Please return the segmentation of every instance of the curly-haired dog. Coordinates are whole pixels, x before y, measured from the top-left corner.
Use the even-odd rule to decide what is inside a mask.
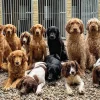
[[[57,54],[59,55],[61,61],[63,61],[68,60],[67,53],[65,48],[64,43],[61,38],[60,35],[59,29],[55,26],[52,26],[48,28],[47,31],[47,39],[50,53],[50,55]]]
[[[92,53],[95,57],[96,61],[99,57],[100,59],[100,21],[96,18],[91,18],[87,23],[87,28],[88,34],[87,35],[86,42],[88,45],[90,53]]]
[[[15,26],[11,24],[6,24],[4,28],[4,32],[6,39],[10,46],[12,50],[12,51],[17,50],[21,50],[21,45],[20,40],[17,35],[16,33],[16,29],[17,30]]]
[[[45,58],[47,54],[46,48],[46,44],[44,40],[43,35],[45,31],[45,29],[41,24],[37,24],[31,27],[33,28],[30,29],[31,35],[32,33],[32,38],[30,43],[30,47],[29,50],[30,48],[29,54],[30,52],[30,67],[34,62],[39,61],[43,61],[43,58]]]
[[[85,43],[84,35],[83,33],[84,29],[82,20],[81,20],[77,18],[72,18],[72,19],[68,21],[66,28],[66,31],[69,33],[67,37],[67,48],[68,56],[69,60],[77,60],[78,64],[79,63],[82,70],[85,71],[86,67],[89,68],[93,65],[93,60],[94,62],[93,56],[92,56],[87,48],[87,45]]]
[[[25,55],[23,51],[19,50],[14,50],[16,51],[11,52],[8,58],[8,62],[9,60],[8,65],[8,76],[9,74],[8,79],[4,88],[4,90],[7,90],[11,88],[16,88],[16,86],[24,75],[25,75],[25,72],[28,68],[27,60],[27,56]]]
[[[22,80],[18,83],[17,88],[20,90],[21,94],[25,94],[31,92],[32,90],[35,94],[36,91],[36,94],[41,94],[42,90],[42,88],[45,84],[45,80],[46,68],[46,63],[44,62],[37,62],[34,64],[33,65],[34,68],[27,74],[26,75],[26,76],[22,78]]]
[[[22,33],[20,37],[21,45],[21,50],[23,50],[28,56],[29,50],[29,45],[31,40],[31,36],[29,32],[26,31]]]
[[[65,81],[65,85],[67,94],[72,95],[72,93],[73,93],[71,88],[70,87],[71,84],[75,84],[75,83],[79,85],[79,86],[78,90],[80,94],[83,94],[84,92],[84,83],[81,77],[82,74],[81,71],[79,64],[75,61],[67,61],[69,62],[65,62],[63,63],[62,72],[63,77],[64,75]]]
[[[3,25],[0,25],[0,68],[5,69],[3,65],[2,67],[4,61],[5,62],[6,61],[7,63],[7,59],[11,51],[11,49],[8,43],[5,38],[5,37],[2,32],[4,27]]]

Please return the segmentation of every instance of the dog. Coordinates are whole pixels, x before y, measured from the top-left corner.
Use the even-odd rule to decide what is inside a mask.
[[[50,55],[57,54],[59,55],[61,61],[65,61],[68,60],[67,54],[66,51],[64,44],[64,43],[61,38],[60,35],[59,29],[55,26],[52,26],[48,28],[47,31],[47,40],[49,49]]]
[[[5,69],[5,67],[3,65],[4,62],[7,62],[7,59],[9,55],[12,51],[8,43],[5,38],[5,37],[2,32],[3,32],[4,26],[5,25],[0,25],[0,68]]]
[[[76,83],[77,84],[79,84],[79,86],[78,90],[80,94],[84,94],[84,83],[81,77],[82,76],[81,69],[78,63],[76,62],[78,61],[67,61],[69,62],[64,62],[62,66],[62,75],[64,76],[65,82],[66,91],[68,95],[72,95],[73,93],[71,88],[70,85],[72,85]]]
[[[29,52],[29,45],[31,40],[31,36],[29,32],[26,31],[22,33],[20,37],[21,45],[21,50],[23,50],[28,56]]]
[[[83,32],[84,32],[84,28],[82,20],[81,20],[77,18],[73,18],[69,20],[66,26],[66,30],[68,34],[67,39],[67,52],[69,60],[75,60],[79,63],[81,68],[83,71],[84,73],[85,71],[86,68],[90,69],[93,65],[95,61],[93,55],[89,52],[87,44],[86,44]],[[85,73],[84,74],[85,76]]]
[[[45,29],[41,24],[37,24],[33,26],[32,26],[30,30],[31,34],[32,34],[32,38],[30,44],[29,50],[31,51],[29,51],[30,57],[30,66],[34,63],[39,61],[43,61],[45,58],[47,54],[46,48],[46,44],[43,37],[45,30]]]
[[[93,84],[100,85],[100,57],[94,65],[93,71],[92,72]]]
[[[52,82],[55,81],[61,77],[61,71],[62,65],[61,64],[59,55],[55,54],[57,55],[50,55],[46,56],[45,60],[44,61],[46,62],[47,66],[47,72],[46,79],[48,82]]]
[[[7,41],[10,46],[12,51],[17,50],[21,50],[21,45],[20,40],[16,33],[17,30],[15,26],[11,24],[6,24],[3,31],[4,31],[5,37]]]
[[[27,60],[28,60],[26,55],[25,55],[23,51],[19,50],[14,50],[16,51],[11,52],[9,56],[8,57],[8,67],[7,65],[8,69],[8,78],[6,83],[3,89],[5,90],[9,90],[11,88],[16,88],[16,85],[20,82],[21,78],[25,75],[25,72],[28,68]]]
[[[26,94],[32,91],[37,94],[41,94],[42,93],[42,89],[45,84],[45,80],[46,68],[46,63],[44,62],[37,62],[31,66],[33,66],[33,69],[29,72],[27,73],[25,77],[23,77],[21,81],[18,83],[17,87],[20,91],[21,94]]]
[[[87,25],[87,30],[88,32],[86,38],[86,42],[88,45],[90,53],[92,53],[95,57],[96,60],[100,58],[100,45],[99,47],[100,43],[100,39],[99,41],[100,37],[100,21],[96,18],[90,18],[92,19],[88,20]]]

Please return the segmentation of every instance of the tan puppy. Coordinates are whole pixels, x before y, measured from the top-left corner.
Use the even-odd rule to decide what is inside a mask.
[[[45,29],[41,24],[37,24],[33,26],[32,27],[30,30],[30,31],[32,35],[32,39],[30,43],[30,49],[29,47],[30,51],[29,54],[30,52],[30,66],[37,61],[43,61],[43,60],[46,56],[47,55],[46,46],[43,36],[45,31]]]
[[[15,26],[11,24],[6,24],[4,28],[4,31],[6,39],[10,46],[13,52],[15,50],[20,50],[21,49],[21,45],[20,40],[17,36],[16,31],[17,30]]]

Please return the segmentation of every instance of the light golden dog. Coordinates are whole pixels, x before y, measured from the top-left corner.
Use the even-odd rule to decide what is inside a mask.
[[[21,49],[21,45],[20,40],[17,36],[16,31],[17,30],[15,26],[11,24],[6,24],[4,28],[4,31],[6,39],[10,46],[13,52],[15,50],[20,50]]]
[[[32,38],[30,44],[30,49],[29,47],[30,51],[29,50],[30,57],[30,66],[37,61],[43,61],[47,54],[46,48],[46,44],[43,37],[45,30],[45,29],[41,24],[37,24],[31,27],[33,28],[30,29],[31,35],[32,33]]]
[[[90,54],[85,43],[84,34],[83,35],[84,29],[84,28],[82,20],[81,20],[77,18],[72,18],[72,19],[68,21],[66,28],[67,33],[68,31],[67,42],[67,48],[68,56],[69,60],[75,60],[79,63],[81,68],[83,71],[84,72],[87,66],[88,69],[89,68],[93,65],[93,60],[94,62],[92,55],[90,55]]]
[[[4,87],[4,90],[7,90],[11,88],[16,88],[16,86],[24,75],[25,75],[25,71],[28,69],[27,58],[25,54],[22,52],[24,51],[18,50],[11,52],[8,58],[8,62],[9,60],[8,65],[8,76],[9,74],[8,79]]]
[[[94,55],[96,60],[99,58],[100,58],[100,21],[96,18],[91,18],[87,23],[87,30],[88,32],[86,38],[86,44],[88,44],[89,51]]]

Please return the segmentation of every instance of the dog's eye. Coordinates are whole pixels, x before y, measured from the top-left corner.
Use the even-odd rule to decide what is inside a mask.
[[[18,57],[23,57],[21,55]]]
[[[38,28],[41,29],[41,27]]]

